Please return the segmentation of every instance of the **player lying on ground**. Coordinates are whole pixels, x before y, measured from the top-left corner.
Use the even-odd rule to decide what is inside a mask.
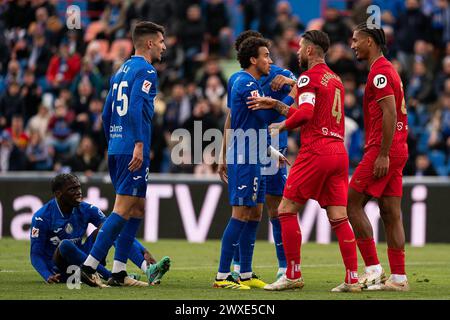
[[[348,214],[357,239],[358,246],[366,266],[365,272],[360,279],[361,284],[371,290],[409,291],[409,286],[405,270],[405,237],[401,214],[402,182],[402,172],[408,158],[408,151],[407,138],[408,134],[407,111],[401,79],[393,66],[383,55],[386,43],[385,34],[381,27],[367,26],[364,22],[355,29],[352,40],[352,48],[355,52],[358,60],[367,60],[369,67],[369,72],[364,92],[363,103],[364,124],[366,141],[363,158],[353,174],[350,184],[348,204]],[[364,210],[365,205],[372,197],[377,198],[388,247],[387,251],[391,273],[387,281],[377,256],[372,227]]]
[[[97,235],[98,229],[94,230],[82,244],[82,238],[86,233],[89,222],[99,229],[107,218],[102,211],[93,205],[82,201],[81,185],[78,178],[72,174],[61,174],[52,179],[51,187],[54,197],[33,215],[30,234],[31,244],[30,256],[32,265],[47,283],[65,282],[68,276],[67,269],[70,265],[80,266],[89,253]],[[164,259],[157,262],[146,248],[135,239],[128,257],[137,266],[147,275],[149,283],[157,284],[168,270],[165,266]],[[103,279],[107,280],[111,278],[111,272],[106,269],[104,261],[99,266],[98,270]]]
[[[156,96],[158,83],[157,72],[152,63],[159,61],[166,48],[164,41],[164,28],[151,22],[143,21],[137,23],[132,33],[132,39],[135,50],[135,54],[123,64],[111,78],[110,87],[103,110],[102,117],[105,134],[108,142],[108,165],[111,178],[116,194],[113,211],[102,226],[90,254],[84,262],[81,269],[82,280],[92,286],[98,286],[98,275],[96,271],[99,264],[107,255],[113,243],[117,240],[112,271],[112,279],[108,283],[115,286],[146,286],[147,283],[130,278],[125,270],[129,252],[138,229],[145,213],[145,202],[150,161],[150,151],[152,124],[152,119],[154,112],[154,100]],[[168,256],[167,265],[171,262]]]
[[[270,220],[272,227],[272,232],[278,263],[277,279],[286,272],[286,260],[282,244],[281,229],[277,210],[282,198],[282,195],[287,175],[287,170],[286,165],[280,165],[276,172],[260,176],[264,179],[265,189],[265,201]],[[271,64],[268,76],[263,75],[258,81],[263,90],[264,96],[269,96],[281,101],[287,99],[286,103],[290,105],[293,99],[289,97],[291,91],[291,87],[297,83],[295,77],[289,70],[283,69],[274,64]],[[226,156],[228,130],[230,129],[230,110],[228,110],[227,118],[225,122],[222,144],[221,162],[218,167],[218,172],[223,182],[228,183]],[[235,42],[235,48],[238,53],[241,43],[250,37],[263,38],[262,34],[256,31],[250,30],[241,33],[237,38]],[[238,244],[235,249],[233,260],[233,269],[232,276],[238,281],[240,274],[240,244]],[[287,151],[287,132],[280,134],[277,149],[285,158]],[[231,90],[236,80],[242,73],[236,72],[229,78],[227,87],[228,91],[228,97],[231,97]],[[280,115],[276,122],[285,120],[284,116]],[[268,136],[268,144],[270,145],[270,136]],[[227,107],[231,109],[230,102]],[[243,232],[244,236],[249,232]],[[232,100],[228,98],[228,103]],[[254,228],[253,232],[258,231]],[[254,243],[249,244],[254,246]]]
[[[264,97],[251,97],[248,106],[253,109],[274,108],[279,112],[287,116],[287,120],[269,126],[269,130],[276,133],[301,126],[301,147],[296,160],[290,171],[283,194],[283,199],[278,209],[282,230],[283,245],[288,263],[286,274],[273,283],[266,286],[265,290],[282,290],[300,288],[304,286],[300,265],[301,233],[297,215],[308,199],[317,200],[322,208],[326,209],[330,223],[337,237],[345,268],[345,281],[331,291],[336,292],[350,292],[361,291],[357,274],[357,257],[355,237],[348,221],[346,210],[348,183],[348,172],[349,160],[344,144],[344,116],[342,102],[344,98],[344,88],[340,79],[326,64],[324,58],[330,43],[326,33],[314,30],[306,32],[300,40],[298,53],[299,61],[303,70],[307,70],[299,77],[295,107],[291,108],[279,101]]]

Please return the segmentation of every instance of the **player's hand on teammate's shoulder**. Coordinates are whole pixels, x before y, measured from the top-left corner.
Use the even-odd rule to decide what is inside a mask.
[[[128,166],[128,169],[133,172],[134,171],[138,170],[142,165],[143,161],[143,143],[141,142],[136,142],[134,148],[133,153],[133,157]]]
[[[248,103],[247,101],[248,108],[253,110],[266,109],[272,109],[275,105],[277,100],[273,99],[269,97],[260,97],[250,96],[252,97],[248,97]]]
[[[270,136],[274,136],[285,130],[286,130],[285,121],[282,122],[276,123],[274,123],[270,124],[268,128]]]
[[[47,282],[48,284],[59,283],[60,281],[61,274],[52,274],[54,275],[50,275],[47,279]]]
[[[374,177],[378,179],[383,177],[386,176],[389,170],[389,156],[385,156],[380,154],[375,161],[374,166],[374,172],[373,170]]]
[[[284,85],[287,85],[292,86],[296,83],[295,80],[292,79],[288,77],[284,76],[280,74],[281,75],[277,75],[271,82],[271,89],[274,91],[278,91],[282,89]]]

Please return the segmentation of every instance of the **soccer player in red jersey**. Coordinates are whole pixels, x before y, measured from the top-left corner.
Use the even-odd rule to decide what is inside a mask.
[[[352,41],[352,47],[358,60],[367,60],[370,69],[363,98],[363,106],[365,133],[366,139],[363,158],[351,178],[348,202],[348,210],[349,218],[357,239],[357,244],[366,265],[365,273],[361,276],[360,281],[367,288],[373,290],[386,290],[405,291],[409,290],[405,269],[405,255],[404,250],[405,238],[401,215],[402,179],[402,172],[408,157],[407,134],[408,136],[407,113],[401,79],[390,62],[384,57],[385,37],[383,30],[363,23],[354,30]],[[372,197],[377,198],[386,234],[388,248],[387,252],[391,271],[391,276],[387,281],[377,256],[372,227],[363,208]]]
[[[301,276],[300,263],[301,234],[297,215],[308,199],[315,199],[327,212],[329,220],[338,240],[346,271],[345,282],[333,289],[332,292],[348,292],[361,291],[361,287],[358,283],[357,268],[357,255],[355,237],[348,220],[346,210],[348,186],[348,172],[349,160],[344,144],[344,111],[342,103],[344,99],[344,88],[340,79],[325,63],[324,57],[330,44],[327,34],[321,31],[307,31],[301,38],[298,54],[299,61],[304,72],[298,80],[296,98],[292,108],[279,101],[266,97],[250,98],[249,107],[254,109],[273,108],[287,116],[287,120],[270,125],[271,133],[301,127],[301,148],[296,160],[290,171],[285,187],[282,200],[278,209],[281,224],[283,244],[288,264],[286,274],[273,283],[266,286],[265,290],[283,290],[303,287],[304,283]]]

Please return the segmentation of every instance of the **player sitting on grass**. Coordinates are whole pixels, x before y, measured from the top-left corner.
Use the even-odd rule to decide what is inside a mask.
[[[32,265],[47,283],[65,282],[68,276],[67,269],[70,265],[79,266],[86,258],[91,249],[97,235],[98,228],[82,243],[82,238],[85,234],[89,223],[99,228],[106,219],[102,211],[94,206],[82,201],[81,185],[79,180],[74,174],[60,174],[53,179],[51,185],[55,198],[49,201],[33,215],[31,227],[31,247],[30,256]],[[146,274],[150,284],[159,283],[162,277],[167,271],[162,260],[157,263],[150,253],[135,239],[128,257]],[[111,272],[105,268],[103,263],[98,269],[101,276],[105,279],[111,278]]]

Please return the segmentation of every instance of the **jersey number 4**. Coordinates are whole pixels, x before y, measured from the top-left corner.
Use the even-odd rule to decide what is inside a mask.
[[[123,88],[128,88],[128,84],[127,81],[121,81],[120,84],[114,83],[113,85],[113,89],[112,94],[114,97],[114,91],[118,89],[117,96],[117,100],[118,102],[122,102],[121,105],[123,106],[117,106],[116,108],[119,115],[119,116],[123,116],[127,114],[128,108],[128,100],[129,100],[127,95],[124,91]],[[112,108],[113,113],[114,111],[114,103],[113,101]]]
[[[332,116],[336,118],[337,125],[338,124],[339,124],[341,120],[342,116],[342,106],[341,91],[340,89],[336,89],[332,108]]]

